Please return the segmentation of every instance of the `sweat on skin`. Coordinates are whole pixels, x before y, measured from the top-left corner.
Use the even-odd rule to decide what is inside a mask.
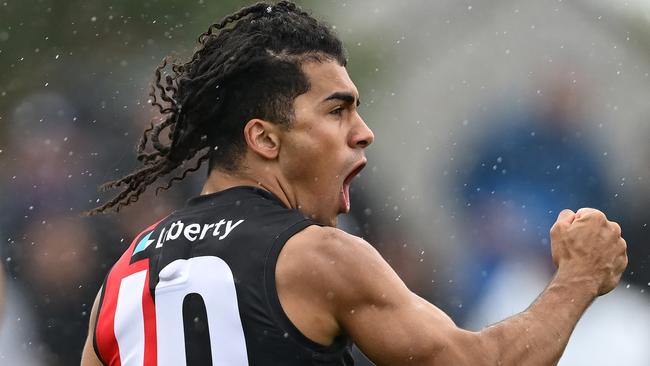
[[[186,224],[180,220],[172,223],[169,227],[170,228],[164,227],[161,231],[156,242],[156,248],[161,248],[166,241],[178,239],[182,234],[186,240],[192,242],[203,239],[209,235],[215,237],[219,240],[226,238],[234,229],[245,221],[242,219],[237,221],[221,219],[221,220],[215,223],[205,224],[200,224],[196,223]]]

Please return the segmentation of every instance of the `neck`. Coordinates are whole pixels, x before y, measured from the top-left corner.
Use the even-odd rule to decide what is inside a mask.
[[[238,186],[254,186],[269,191],[284,203],[288,207],[294,207],[290,198],[290,192],[286,190],[280,180],[270,176],[265,177],[255,176],[243,171],[232,172],[219,169],[213,169],[210,173],[202,189],[201,195],[209,194],[221,191],[230,188]]]

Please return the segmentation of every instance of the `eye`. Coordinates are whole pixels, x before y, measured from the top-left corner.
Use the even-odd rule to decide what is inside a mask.
[[[342,114],[344,110],[345,109],[340,106],[337,107],[328,113],[334,115],[338,115],[337,116]]]

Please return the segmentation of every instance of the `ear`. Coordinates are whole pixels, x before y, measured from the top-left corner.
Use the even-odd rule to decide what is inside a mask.
[[[244,128],[244,135],[246,143],[251,150],[263,158],[271,160],[276,158],[279,153],[280,142],[279,133],[279,126],[267,121],[259,119],[251,119],[246,124]]]

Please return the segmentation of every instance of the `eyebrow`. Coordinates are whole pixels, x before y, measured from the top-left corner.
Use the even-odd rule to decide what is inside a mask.
[[[340,100],[346,103],[347,104],[354,104],[356,99],[356,106],[360,106],[360,100],[355,97],[352,93],[346,92],[336,92],[325,98],[323,102],[324,102],[332,100]]]

